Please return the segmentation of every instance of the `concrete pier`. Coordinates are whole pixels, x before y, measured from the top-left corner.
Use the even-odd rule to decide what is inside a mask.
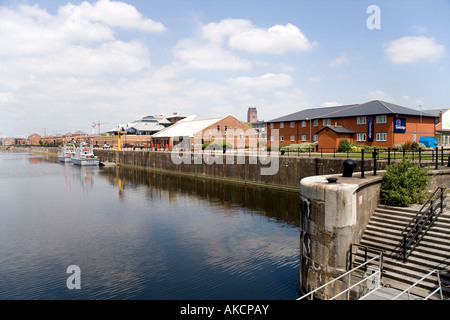
[[[300,183],[301,206],[300,269],[300,282],[301,290],[306,293],[320,286],[346,272],[349,248],[352,243],[358,243],[367,224],[378,203],[378,197],[381,184],[381,176],[366,175],[364,179],[360,179],[360,173],[356,173],[351,177],[342,177],[342,175],[315,176],[302,179]],[[337,287],[330,287],[329,292],[324,292],[324,298],[330,297],[344,288],[346,284],[342,284],[342,288],[337,281]],[[329,183],[327,179],[331,177],[338,178],[337,183]]]

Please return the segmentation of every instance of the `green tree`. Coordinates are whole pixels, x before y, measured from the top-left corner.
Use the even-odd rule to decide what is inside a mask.
[[[428,173],[428,168],[424,168],[419,165],[413,165],[409,160],[402,160],[404,161],[389,165],[383,175],[380,194],[381,202],[387,205],[405,207],[415,203],[422,203],[427,199],[426,190],[431,177]]]

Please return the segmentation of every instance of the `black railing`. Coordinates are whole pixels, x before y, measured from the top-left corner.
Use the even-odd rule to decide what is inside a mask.
[[[385,250],[364,245],[352,243],[350,246],[348,261],[348,270],[352,270],[355,264],[354,260],[354,256],[361,256],[362,254],[363,261],[358,265],[366,263],[369,260],[376,256],[380,256],[381,264],[381,275],[383,275],[383,257],[385,254]],[[367,265],[365,265],[363,270],[367,271]]]
[[[438,187],[432,194],[427,201],[421,208],[416,215],[404,229],[401,234],[401,240],[394,249],[391,255],[392,258],[401,259],[405,262],[425,235],[442,213],[444,208],[444,201],[445,195],[444,195],[446,188]]]

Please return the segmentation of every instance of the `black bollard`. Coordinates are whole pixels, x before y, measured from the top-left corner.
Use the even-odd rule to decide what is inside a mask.
[[[351,159],[346,159],[343,164],[344,166],[343,177],[352,177],[353,171],[357,164],[356,161],[355,161]]]

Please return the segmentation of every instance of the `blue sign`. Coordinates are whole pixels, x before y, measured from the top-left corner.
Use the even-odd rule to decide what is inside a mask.
[[[399,133],[405,133],[406,131],[406,118],[395,118],[394,127],[394,132]]]
[[[374,141],[374,121],[373,117],[368,117],[368,126],[367,141],[372,142]]]

